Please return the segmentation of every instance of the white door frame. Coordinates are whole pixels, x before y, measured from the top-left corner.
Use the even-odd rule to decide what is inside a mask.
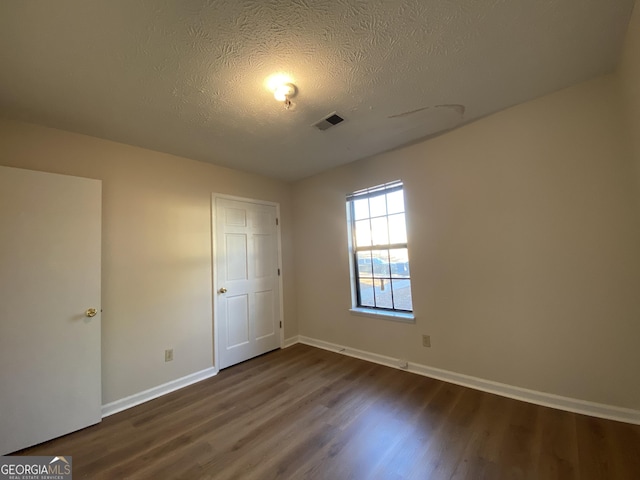
[[[278,228],[276,229],[277,253],[277,266],[280,270],[280,275],[278,276],[279,288],[279,321],[281,324],[279,339],[279,348],[282,349],[284,344],[284,328],[285,324],[284,317],[283,286],[282,253],[281,240],[280,203],[217,193],[212,193],[211,208],[212,219],[211,228],[212,250],[212,269],[213,277],[212,281],[213,317],[213,330],[214,368],[219,371],[219,337],[218,333],[219,327],[219,323],[217,319],[218,303],[218,297],[217,292],[219,287],[217,267],[216,222],[216,199],[223,199],[276,207],[275,208],[278,221]]]

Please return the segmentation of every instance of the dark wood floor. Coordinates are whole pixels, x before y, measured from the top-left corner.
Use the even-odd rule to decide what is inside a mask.
[[[272,479],[470,479],[640,479],[640,426],[593,418],[508,399],[302,345],[296,345],[226,369],[213,378],[104,419],[103,423],[21,452],[27,455],[72,455],[74,479]]]

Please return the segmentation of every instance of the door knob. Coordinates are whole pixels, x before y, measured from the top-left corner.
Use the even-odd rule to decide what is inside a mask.
[[[223,294],[227,292],[227,289],[223,287],[221,288],[217,291],[221,294]]]
[[[93,308],[86,309],[85,316],[90,318],[95,316],[97,313],[97,309]]]

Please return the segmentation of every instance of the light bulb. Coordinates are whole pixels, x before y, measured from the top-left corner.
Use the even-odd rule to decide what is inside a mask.
[[[278,101],[284,102],[295,92],[295,88],[292,84],[283,84],[276,87],[274,91],[274,98]]]

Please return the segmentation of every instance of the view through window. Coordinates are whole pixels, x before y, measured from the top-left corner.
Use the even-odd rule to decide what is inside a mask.
[[[358,307],[405,312],[412,312],[411,285],[405,216],[403,182],[397,181],[359,191],[347,196],[347,209],[350,226],[350,246],[353,257],[354,304]]]

